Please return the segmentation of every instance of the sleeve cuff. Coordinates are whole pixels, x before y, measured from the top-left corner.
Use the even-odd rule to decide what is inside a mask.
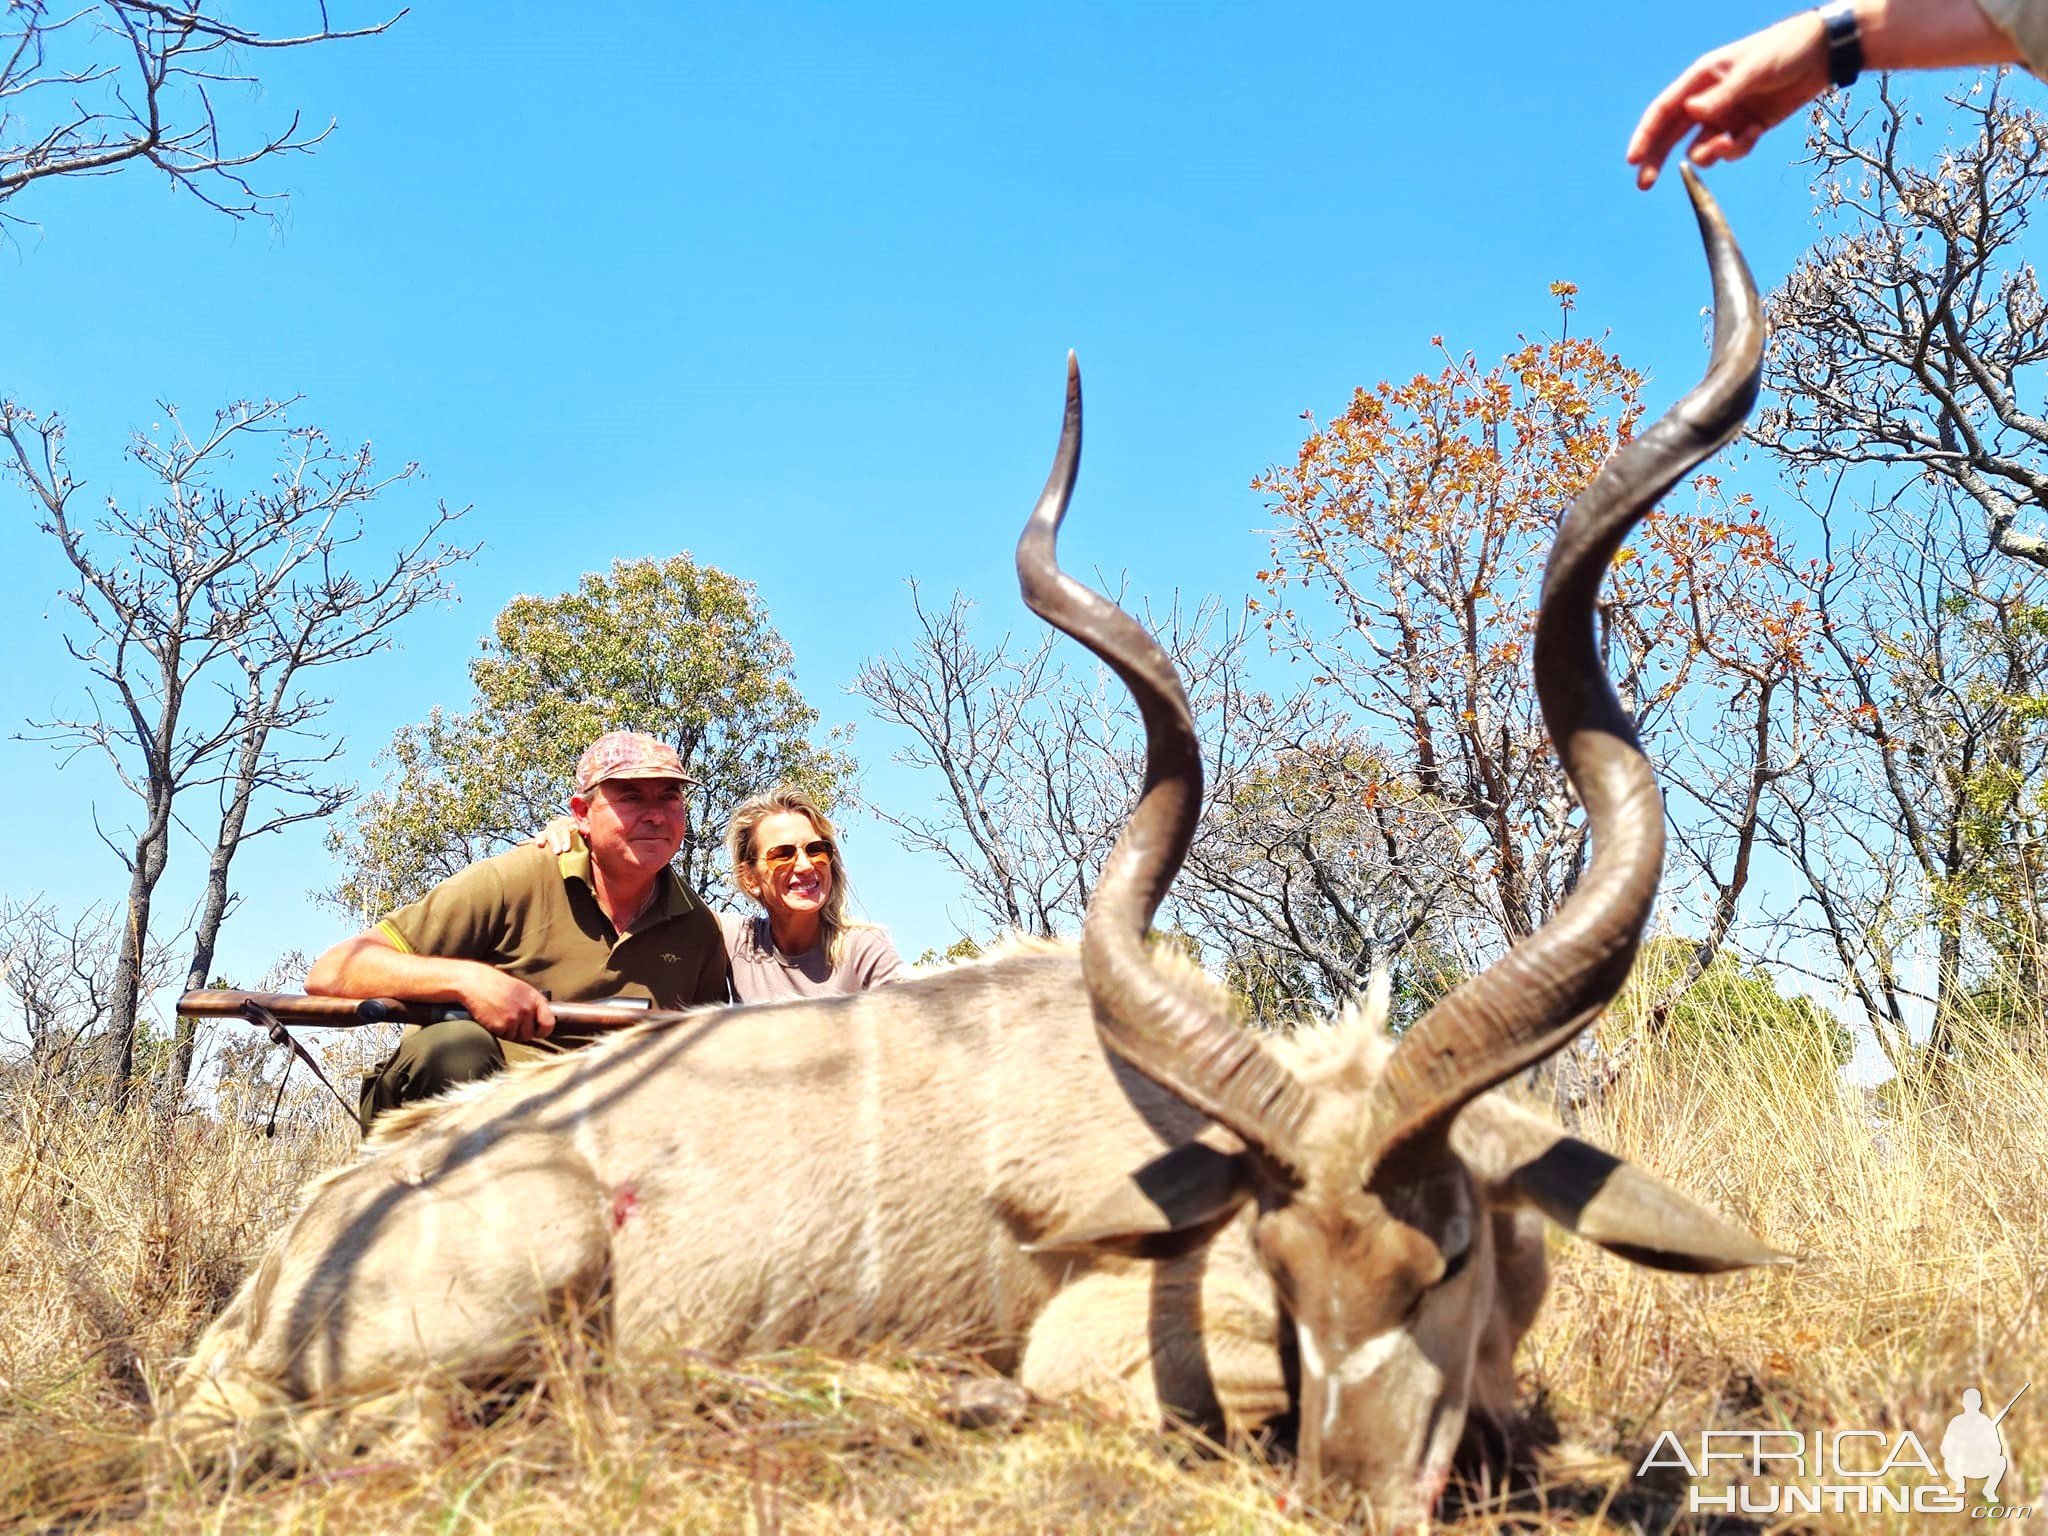
[[[2012,38],[2030,69],[2037,75],[2048,74],[2048,5],[2039,0],[1978,0],[1980,9],[1986,17]]]

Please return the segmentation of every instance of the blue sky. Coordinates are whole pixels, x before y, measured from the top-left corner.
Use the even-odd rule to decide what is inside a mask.
[[[985,635],[1034,627],[1014,595],[1010,546],[1050,460],[1066,349],[1079,350],[1089,391],[1088,450],[1063,556],[1077,570],[1130,571],[1134,592],[1244,595],[1266,549],[1251,480],[1360,385],[1434,366],[1433,334],[1488,357],[1553,324],[1552,280],[1581,285],[1577,326],[1608,330],[1662,407],[1700,367],[1706,283],[1677,180],[1639,195],[1620,155],[1643,102],[1698,51],[1779,15],[1779,4],[1352,4],[1276,7],[1153,5],[427,6],[380,39],[260,58],[264,90],[222,98],[223,113],[272,127],[294,107],[340,126],[317,154],[262,170],[292,197],[279,224],[229,222],[143,172],[42,184],[8,206],[36,223],[0,254],[0,391],[69,418],[73,467],[97,497],[141,490],[119,448],[168,399],[198,420],[232,398],[304,393],[299,417],[429,476],[384,503],[395,537],[436,497],[475,505],[464,531],[486,549],[459,577],[460,605],[413,619],[397,653],[329,675],[349,767],[363,780],[394,727],[468,698],[465,665],[495,612],[516,593],[556,593],[616,558],[687,552],[754,581],[827,722],[853,722],[870,797],[908,806],[931,791],[887,762],[896,740],[843,691],[861,659],[912,641],[906,578],[976,598]],[[57,554],[14,487],[0,488],[0,556],[9,572],[0,785],[45,834],[0,880],[0,895],[118,900],[125,876],[90,830],[130,808],[97,765],[12,738],[26,718],[76,707],[81,679],[61,649]],[[344,930],[308,893],[333,879],[315,829],[244,850],[221,968],[252,979],[285,947],[316,951]],[[1813,233],[1796,127],[1712,178],[1763,284],[1780,278]],[[943,868],[856,822],[848,851],[865,906],[912,955],[970,922]],[[164,890],[173,922],[193,901],[204,852],[180,840]]]

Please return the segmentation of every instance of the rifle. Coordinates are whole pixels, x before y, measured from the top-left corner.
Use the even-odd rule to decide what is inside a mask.
[[[358,1109],[329,1079],[315,1058],[285,1028],[286,1020],[305,1027],[356,1027],[389,1023],[425,1024],[470,1017],[459,1005],[415,1002],[390,998],[352,999],[220,989],[186,991],[175,1009],[180,1016],[242,1018],[266,1030],[271,1040],[304,1061],[351,1117]],[[681,1011],[655,1010],[642,999],[616,999],[602,1002],[550,1005],[556,1024],[577,1031],[603,1031],[652,1021],[671,1022],[685,1017]],[[285,1085],[281,1078],[267,1134],[273,1135]]]
[[[354,999],[220,989],[187,991],[178,1001],[176,1013],[194,1017],[239,1017],[267,1028],[274,1020],[312,1027],[356,1027],[389,1023],[426,1024],[470,1017],[459,1005],[415,1002],[391,998]],[[550,1004],[556,1025],[575,1031],[616,1029],[650,1021],[673,1022],[684,1017],[681,1011],[654,1009],[643,999],[620,998],[595,1002]]]

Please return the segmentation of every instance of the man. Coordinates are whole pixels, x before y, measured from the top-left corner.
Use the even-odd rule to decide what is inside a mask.
[[[550,1001],[585,1002],[618,996],[644,998],[660,1009],[727,1001],[727,967],[721,933],[708,909],[669,867],[687,831],[686,774],[673,747],[646,735],[615,731],[596,740],[580,758],[569,809],[584,846],[559,855],[529,843],[479,861],[317,959],[305,983],[311,995],[383,997],[459,1005],[470,1016],[416,1028],[364,1084],[360,1113],[366,1132],[377,1114],[502,1070],[509,1061],[531,1060],[587,1041],[557,1037]]]
[[[1637,168],[1639,187],[1652,186],[1669,151],[1689,132],[1695,132],[1688,157],[1700,167],[1745,156],[1760,137],[1831,85],[1847,85],[1863,67],[1886,70],[2025,63],[2037,71],[2048,68],[2048,0],[1833,0],[1701,56],[1650,103],[1630,140],[1626,159]]]

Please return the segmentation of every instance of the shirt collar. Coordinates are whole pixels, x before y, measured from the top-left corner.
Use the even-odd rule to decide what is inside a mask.
[[[657,875],[655,900],[638,925],[643,928],[655,923],[687,915],[701,904],[669,866]],[[557,856],[559,873],[564,880],[581,883],[595,900],[596,896],[591,855],[579,836],[570,849]]]

